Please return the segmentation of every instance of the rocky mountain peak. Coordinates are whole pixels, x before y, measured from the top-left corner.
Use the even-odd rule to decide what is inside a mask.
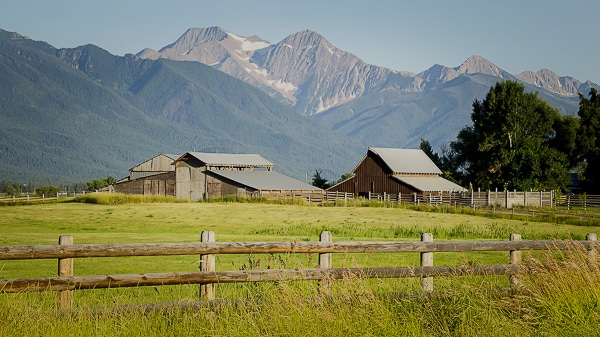
[[[481,73],[502,78],[507,78],[511,76],[509,74],[497,66],[486,59],[478,55],[474,55],[469,57],[465,62],[458,67],[454,68],[459,74],[464,74]]]
[[[201,44],[224,40],[228,36],[228,32],[221,28],[222,27],[214,26],[213,27],[203,28],[191,28],[186,31],[181,37],[172,44],[166,46],[159,50],[160,54],[161,53],[172,48],[186,48],[190,49]]]
[[[158,52],[150,48],[146,48],[141,51],[135,54],[136,56],[141,58],[146,59],[156,60],[160,58],[161,54]]]
[[[424,80],[424,83],[437,85],[437,84],[449,81],[459,76],[457,69],[447,67],[442,65],[436,64],[427,70],[423,72],[418,74],[417,76]]]
[[[515,76],[520,80],[524,82],[546,90],[548,90],[561,95],[568,96],[576,96],[578,92],[588,89],[590,85],[583,84],[579,81],[571,77],[561,77],[549,69],[543,69],[536,72],[530,71],[525,71]]]
[[[315,46],[327,41],[323,36],[311,30],[303,30],[296,33],[290,35],[280,42],[282,43],[286,43],[293,46],[300,47],[304,47]]]
[[[27,36],[20,35],[19,33],[15,32],[11,32],[1,29],[0,30],[0,34],[6,34],[10,39],[15,40],[19,40],[23,39],[25,40],[29,40],[31,39]]]

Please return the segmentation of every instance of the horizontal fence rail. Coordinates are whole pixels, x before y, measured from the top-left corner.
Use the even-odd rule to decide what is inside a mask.
[[[568,241],[546,240],[537,241],[480,241],[458,242],[323,242],[232,242],[196,243],[150,243],[128,244],[84,244],[62,245],[8,246],[0,247],[0,260],[71,258],[153,256],[180,255],[213,254],[310,253],[389,253],[412,252],[453,252],[476,251],[542,250],[547,249],[563,249],[572,244]],[[594,245],[588,241],[578,241],[584,248],[589,249]]]
[[[556,206],[565,206],[570,209],[582,209],[600,207],[600,195],[592,195],[572,194],[563,195],[556,200]]]
[[[433,292],[433,277],[449,277],[469,275],[509,275],[512,285],[518,284],[517,274],[524,271],[519,268],[522,250],[571,249],[575,244],[588,250],[595,258],[598,247],[597,235],[590,233],[584,241],[558,240],[523,241],[519,234],[512,234],[508,241],[434,242],[432,234],[424,233],[420,242],[333,242],[331,232],[322,231],[319,242],[215,242],[214,232],[204,231],[201,236],[203,242],[173,243],[93,244],[73,244],[73,236],[60,236],[58,245],[0,246],[0,260],[58,259],[58,277],[5,279],[0,280],[0,291],[5,293],[58,291],[58,307],[62,309],[72,309],[73,290],[167,285],[200,284],[200,299],[213,300],[215,296],[214,288],[216,284],[255,282],[292,281],[297,280],[318,281],[320,290],[327,291],[332,281],[350,276],[359,276],[367,278],[400,278],[417,277],[422,278],[422,287],[425,292]],[[153,256],[166,256],[170,255],[200,255],[200,270],[193,272],[179,272],[74,276],[73,260],[79,258]],[[216,254],[268,254],[272,253],[316,253],[319,258],[318,268],[217,271],[214,263]],[[332,268],[332,253],[398,253],[403,252],[421,254],[421,266],[400,267],[400,266],[370,268]],[[499,265],[433,266],[433,252],[465,252],[470,251],[510,251],[510,264]]]
[[[335,279],[342,279],[352,275],[373,278],[443,277],[473,275],[511,275],[517,273],[517,265],[486,265],[484,266],[445,266],[401,267],[357,268],[331,268],[327,269],[315,268],[302,269],[254,270],[199,272],[181,272],[83,276],[0,280],[0,288],[3,292],[12,293],[27,291],[37,292],[94,289],[125,287],[195,284],[218,284],[253,282],[271,282],[285,280],[289,281]]]

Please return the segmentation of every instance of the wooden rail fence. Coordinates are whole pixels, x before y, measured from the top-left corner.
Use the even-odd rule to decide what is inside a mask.
[[[6,197],[0,198],[0,204],[13,204],[34,203],[57,202],[60,197],[56,195],[54,196],[46,196],[44,195],[40,196],[29,195],[25,196],[15,197],[17,196],[10,197]]]
[[[73,236],[60,236],[59,245],[0,246],[0,260],[58,259],[58,276],[49,278],[0,279],[0,293],[58,291],[58,308],[63,309],[73,308],[73,290],[190,284],[199,284],[201,300],[215,300],[215,284],[250,282],[268,282],[290,280],[314,280],[319,282],[320,290],[326,292],[333,280],[355,275],[371,278],[400,278],[415,277],[422,278],[422,287],[425,292],[433,291],[433,277],[446,277],[470,275],[510,275],[512,286],[517,284],[522,250],[566,249],[573,246],[572,240],[556,240],[524,241],[519,234],[512,234],[509,241],[434,242],[432,233],[424,233],[419,242],[334,242],[330,231],[321,232],[320,242],[215,242],[215,234],[211,231],[202,231],[201,242],[181,243],[85,244],[73,244]],[[179,272],[74,276],[74,258],[142,256],[171,256],[175,255],[200,255],[200,270],[196,272]],[[267,254],[272,253],[318,253],[318,268],[219,271],[215,270],[215,254]],[[421,258],[420,266],[401,267],[397,266],[369,268],[332,268],[332,253],[397,253],[401,252],[419,253]],[[470,266],[434,266],[434,252],[464,252],[469,251],[510,251],[510,264]],[[597,235],[590,232],[585,241],[576,241],[595,256],[599,246]]]
[[[512,208],[516,206],[551,207],[555,205],[554,191],[544,192],[510,191],[479,191],[455,192],[442,192],[406,193],[402,194],[374,193],[369,192],[365,197],[369,200],[376,200],[386,202],[394,202],[408,204],[444,205],[474,207],[480,207],[497,206],[503,208]]]

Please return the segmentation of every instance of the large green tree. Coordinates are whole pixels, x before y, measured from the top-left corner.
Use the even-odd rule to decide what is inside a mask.
[[[587,99],[579,92],[580,101],[578,114],[580,118],[580,123],[577,135],[577,149],[579,152],[580,158],[584,163],[584,170],[582,179],[580,179],[582,186],[586,192],[595,194],[600,193],[600,97],[595,88],[591,88],[589,95],[589,99]]]
[[[462,184],[470,183],[474,186],[486,189],[499,188],[525,190],[535,190],[565,188],[569,181],[567,155],[552,145],[557,135],[555,125],[562,125],[559,112],[537,96],[537,93],[526,93],[523,85],[513,81],[502,81],[491,87],[483,101],[475,100],[472,106],[472,126],[467,126],[458,133],[457,140],[450,143],[455,167],[464,171],[466,181]]]

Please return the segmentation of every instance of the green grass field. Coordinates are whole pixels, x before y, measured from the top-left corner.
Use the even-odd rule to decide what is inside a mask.
[[[263,284],[217,285],[217,298],[230,300],[215,308],[202,308],[144,313],[137,309],[115,312],[95,313],[87,309],[119,305],[193,301],[198,299],[198,285],[75,291],[75,312],[68,314],[56,312],[56,293],[0,294],[0,320],[4,322],[0,336],[127,335],[175,335],[254,336],[305,335],[324,336],[363,335],[466,336],[489,335],[509,336],[562,335],[566,332],[584,335],[599,324],[600,286],[598,264],[590,264],[577,257],[584,253],[575,249],[559,260],[575,260],[576,269],[556,263],[552,278],[524,278],[524,290],[515,294],[506,292],[508,277],[471,277],[436,279],[436,293],[430,297],[418,295],[420,279],[368,280],[353,278],[336,282],[332,297],[319,296],[314,282],[282,282]],[[304,205],[223,202],[205,203],[146,202],[142,203],[98,204],[72,202],[0,207],[0,246],[56,244],[60,235],[72,235],[76,243],[198,242],[203,229],[215,231],[217,241],[317,241],[321,230],[331,230],[335,241],[417,241],[423,232],[432,232],[435,240],[508,240],[510,233],[521,233],[524,239],[584,239],[587,233],[598,232],[598,227],[572,226],[436,212],[421,212],[404,208],[378,207],[323,207]],[[87,275],[198,270],[199,256],[100,258],[75,260],[75,275]],[[265,256],[217,256],[217,270],[314,267],[318,257],[304,254]],[[406,266],[419,265],[419,254],[334,254],[334,267]],[[0,279],[56,276],[56,260],[0,261]],[[508,263],[508,252],[459,254],[436,253],[435,265]],[[526,258],[534,263],[554,259],[556,254],[531,254]],[[236,297],[248,300],[236,303]],[[545,266],[537,265],[542,274]]]

